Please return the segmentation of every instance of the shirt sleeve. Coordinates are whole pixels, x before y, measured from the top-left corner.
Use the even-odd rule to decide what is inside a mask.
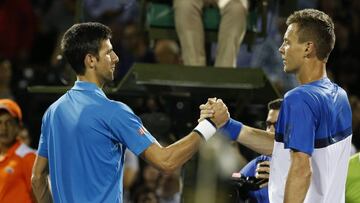
[[[244,166],[240,172],[242,174],[246,176],[255,176],[257,165],[259,163],[265,161],[269,161],[270,159],[270,157],[262,155],[257,157],[251,161],[246,165]]]
[[[240,173],[245,176],[255,176],[256,165],[257,163],[257,159],[254,159],[247,164],[241,169]]]
[[[133,169],[131,170],[138,171],[139,169],[139,158],[134,154],[132,152],[128,150],[126,150],[125,153],[125,167],[128,168]]]
[[[115,139],[122,143],[126,145],[127,148],[135,154],[139,155],[153,143],[155,139],[146,129],[143,125],[139,117],[134,114],[131,109],[125,106],[121,106],[117,107],[110,122],[110,127],[112,132]]]
[[[314,149],[314,145],[315,135],[316,128],[315,117],[308,103],[304,101],[302,97],[294,95],[289,98],[284,104],[281,108],[281,114],[282,118],[280,124],[283,130],[284,140],[284,144],[285,148],[287,148],[305,153],[311,156]]]
[[[41,134],[39,140],[38,149],[37,154],[43,157],[48,158],[48,144],[47,140],[49,132],[48,128],[45,126],[47,126],[46,122],[48,122],[47,118],[48,112],[46,112],[43,117],[42,121],[41,130]]]

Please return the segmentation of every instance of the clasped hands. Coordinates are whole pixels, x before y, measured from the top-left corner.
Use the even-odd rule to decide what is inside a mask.
[[[213,98],[209,98],[206,104],[203,104],[199,106],[200,110],[200,118],[198,119],[198,123],[207,118],[211,120],[216,126],[218,129],[224,125],[230,118],[230,114],[229,114],[227,106],[225,105],[221,99]]]

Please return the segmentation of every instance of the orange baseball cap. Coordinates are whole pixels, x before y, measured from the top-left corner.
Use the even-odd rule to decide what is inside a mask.
[[[11,116],[15,117],[21,124],[22,120],[22,113],[21,109],[18,104],[14,101],[10,99],[0,99],[0,109],[4,109],[9,112]]]

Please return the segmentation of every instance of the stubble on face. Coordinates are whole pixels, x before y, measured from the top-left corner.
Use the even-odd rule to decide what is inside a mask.
[[[115,68],[118,61],[118,57],[117,56],[114,52],[112,48],[112,46],[109,39],[102,41],[101,46],[99,53],[99,58],[97,66],[98,71],[97,69],[99,79],[103,85],[104,84],[111,83],[114,79]]]
[[[279,51],[281,54],[283,61],[284,66],[283,68],[284,72],[289,73],[296,73],[301,65],[301,63],[300,59],[301,59],[303,55],[302,50],[302,44],[298,42],[298,26],[295,24],[290,24],[288,27],[286,32],[284,36],[284,39],[283,43],[279,49]]]

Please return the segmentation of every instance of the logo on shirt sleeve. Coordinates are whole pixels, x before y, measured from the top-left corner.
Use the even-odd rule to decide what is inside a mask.
[[[139,135],[143,135],[148,132],[144,126],[140,126],[140,128],[138,130]]]

